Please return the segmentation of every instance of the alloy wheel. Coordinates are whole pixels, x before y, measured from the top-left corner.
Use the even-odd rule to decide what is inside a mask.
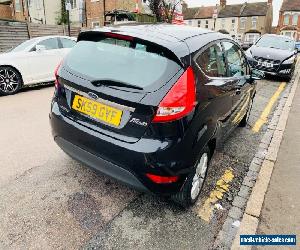
[[[11,94],[17,91],[20,85],[20,78],[18,74],[14,69],[8,68],[0,68],[0,91],[1,91],[6,94]]]
[[[208,155],[209,154],[205,153],[201,156],[201,158],[198,164],[197,165],[195,174],[193,178],[192,186],[191,191],[191,197],[193,200],[196,199],[200,192],[203,184],[204,182],[206,172],[208,165]]]

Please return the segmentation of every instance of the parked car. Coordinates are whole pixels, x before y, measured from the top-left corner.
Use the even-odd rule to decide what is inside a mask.
[[[299,54],[300,52],[300,41],[299,41],[295,43],[295,46]]]
[[[192,205],[199,196],[206,174],[209,162],[215,149],[230,133],[237,125],[246,126],[256,89],[255,78],[251,73],[245,56],[240,46],[226,35],[197,28],[172,25],[150,25],[146,26],[125,26],[108,31],[98,30],[84,32],[79,35],[78,42],[56,71],[56,87],[51,107],[50,118],[54,140],[67,154],[88,166],[119,180],[140,190],[170,197],[184,206]]]
[[[46,36],[44,37],[40,37],[28,40],[22,43],[10,51],[0,54],[0,95],[9,95],[14,94],[25,85],[35,84],[37,83],[54,81],[53,71],[57,65],[76,43],[76,39],[74,38],[62,36]]]
[[[262,71],[266,74],[279,76],[290,80],[293,75],[294,70],[296,65],[297,53],[295,49],[295,41],[288,37],[279,35],[267,34],[261,37],[250,49],[246,51],[246,55],[251,66],[254,68]]]
[[[242,46],[243,50],[248,50],[252,45],[253,47],[253,42],[245,41],[244,41],[241,46]]]

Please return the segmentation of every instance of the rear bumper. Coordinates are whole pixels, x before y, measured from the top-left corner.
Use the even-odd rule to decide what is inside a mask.
[[[103,173],[139,190],[153,193],[161,195],[170,195],[178,192],[182,187],[188,174],[192,170],[191,166],[183,156],[184,154],[173,153],[172,149],[176,148],[176,151],[185,151],[184,146],[173,141],[162,141],[146,138],[141,138],[137,143],[130,143],[117,140],[102,134],[72,120],[61,111],[55,99],[52,104],[51,112],[49,116],[54,139],[58,146],[73,158],[87,166]],[[146,177],[146,173],[164,176],[180,176],[179,180],[175,183],[167,184],[157,184],[153,182]],[[165,157],[162,160],[161,154]]]
[[[132,173],[126,170],[115,165],[114,164],[94,155],[83,149],[73,144],[58,136],[57,135],[54,139],[58,146],[63,149],[65,153],[66,153],[73,158],[82,163],[94,169],[114,178],[121,182],[126,184],[138,190],[145,192],[149,191]]]

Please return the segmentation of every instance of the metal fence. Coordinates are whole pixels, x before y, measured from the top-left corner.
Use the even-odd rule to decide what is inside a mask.
[[[12,21],[0,20],[0,53],[8,50],[12,48],[26,40],[36,37],[52,35],[68,35],[67,26],[61,25],[47,25],[30,23],[22,22],[16,22]],[[81,29],[80,27],[71,27],[71,36],[77,37]]]

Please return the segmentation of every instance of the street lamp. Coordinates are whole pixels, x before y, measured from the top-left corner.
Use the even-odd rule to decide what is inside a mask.
[[[67,19],[68,29],[68,33],[69,37],[71,36],[70,25],[70,12],[72,8],[70,1],[66,1],[65,8],[67,12]]]

